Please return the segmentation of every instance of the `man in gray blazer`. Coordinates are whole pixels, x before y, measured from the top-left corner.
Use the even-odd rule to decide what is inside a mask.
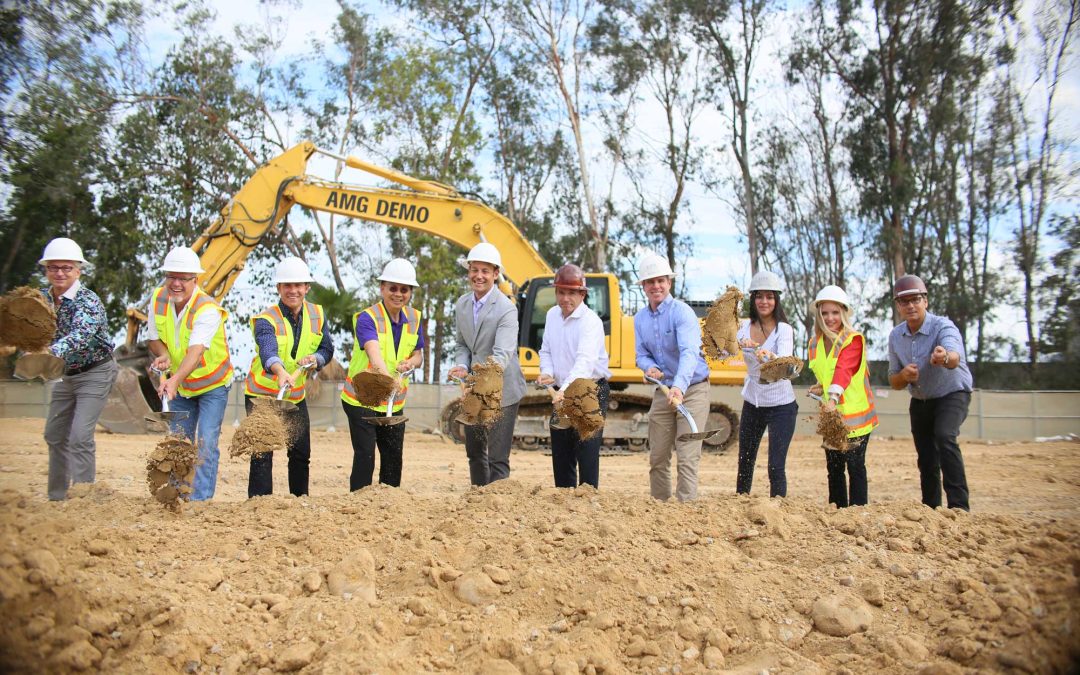
[[[509,477],[509,456],[519,404],[526,388],[518,357],[518,327],[517,308],[495,285],[501,266],[501,255],[492,244],[484,242],[473,247],[467,257],[469,282],[472,290],[459,298],[455,306],[456,337],[457,345],[454,367],[448,373],[449,377],[464,378],[473,364],[485,362],[491,355],[504,368],[504,375],[500,417],[489,429],[479,425],[466,425],[466,448],[472,484],[478,486]]]

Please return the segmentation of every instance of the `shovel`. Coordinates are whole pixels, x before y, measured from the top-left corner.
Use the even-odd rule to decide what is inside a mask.
[[[64,360],[47,352],[41,353],[34,353],[22,354],[16,361],[13,374],[17,379],[28,380],[38,377],[45,381],[55,380],[61,378],[64,372],[65,366]]]
[[[787,379],[788,380],[793,379],[801,373],[802,365],[791,364],[787,369],[785,373],[772,379],[769,379],[759,374],[759,384],[764,385]],[[759,358],[759,361],[764,364],[778,357],[772,356],[774,357]]]
[[[570,426],[565,419],[557,410],[553,408],[553,420],[550,424],[550,427],[556,429],[568,429]],[[550,395],[553,400],[556,392],[552,384],[545,385],[537,383],[535,387],[546,389]]]
[[[276,397],[273,402],[273,406],[277,411],[289,413],[297,409],[296,403],[290,400],[284,399],[284,395],[290,386],[287,383],[280,388]],[[297,368],[298,372],[315,366],[313,364],[306,364]]]
[[[454,418],[454,421],[466,425],[476,425],[477,421],[464,413],[461,413]],[[462,400],[467,393],[467,387],[464,379],[454,377],[450,377],[449,380],[459,385],[460,386]]]
[[[407,418],[403,415],[399,416],[393,416],[393,402],[396,395],[400,388],[401,378],[395,379],[395,385],[388,398],[385,416],[377,417],[365,417],[365,421],[377,426],[391,426],[400,424],[406,422]]]
[[[677,441],[694,441],[707,439],[725,429],[719,429],[699,431],[695,421],[686,407],[681,403],[675,406],[677,411],[683,416],[690,427],[691,431],[677,436]],[[666,396],[669,392],[669,388],[656,379],[650,377],[646,375],[644,379],[657,385]]]
[[[153,412],[144,416],[145,420],[153,422],[159,421],[169,423],[174,420],[186,419],[188,416],[188,411],[169,411],[169,398],[167,393],[162,395],[162,408],[160,412]],[[167,378],[167,372],[152,368],[150,369],[159,374],[159,388],[162,386]]]

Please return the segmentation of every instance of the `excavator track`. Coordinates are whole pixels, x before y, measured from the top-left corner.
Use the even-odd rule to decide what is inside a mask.
[[[648,448],[648,412],[653,397],[627,392],[611,392],[608,415],[604,430],[603,452],[646,452]],[[545,450],[550,444],[549,432],[551,411],[551,403],[548,394],[528,394],[521,401],[514,433],[514,446],[524,450]],[[704,425],[698,420],[699,427],[703,430],[724,429],[702,443],[704,452],[723,453],[736,440],[739,419],[737,413],[724,403],[712,402],[708,419]],[[456,420],[461,411],[459,399],[454,399],[444,407],[441,416],[441,426],[443,433],[459,443],[465,443],[465,425]]]

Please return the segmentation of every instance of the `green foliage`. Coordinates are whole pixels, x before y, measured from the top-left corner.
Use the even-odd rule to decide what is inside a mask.
[[[1040,352],[1055,360],[1063,360],[1070,363],[1080,362],[1080,290],[1077,286],[1080,273],[1080,216],[1074,215],[1060,215],[1050,221],[1049,231],[1061,241],[1062,247],[1050,257],[1051,271],[1042,282],[1040,290],[1043,305],[1049,308],[1042,323]]]

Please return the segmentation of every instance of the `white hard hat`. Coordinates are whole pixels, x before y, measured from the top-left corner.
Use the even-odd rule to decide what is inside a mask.
[[[310,283],[313,281],[308,266],[304,260],[298,257],[292,256],[282,259],[275,268],[274,284],[289,283]]]
[[[46,246],[43,252],[42,258],[38,261],[40,265],[54,260],[63,260],[74,261],[86,264],[81,247],[76,242],[71,239],[62,237],[52,239]]]
[[[477,244],[470,250],[466,259],[469,262],[479,261],[480,262],[486,262],[500,268],[502,267],[500,254],[494,245],[486,242],[482,242]]]
[[[755,274],[752,279],[749,288],[749,292],[760,291],[771,291],[779,293],[783,290],[781,281],[778,275],[772,272],[763,270]]]
[[[675,275],[667,259],[649,251],[639,260],[638,267],[638,282],[641,283],[649,279],[663,276],[674,277]]]
[[[842,305],[849,310],[851,307],[847,293],[841,288],[835,285],[829,285],[822,288],[817,294],[814,301],[814,306],[817,307],[823,302],[834,302]]]
[[[402,258],[395,258],[387,263],[377,280],[387,282],[405,284],[414,287],[418,286],[415,269],[413,265],[407,260]]]
[[[204,272],[201,266],[198,255],[190,247],[175,247],[167,254],[160,271],[167,272],[176,272],[200,274]]]

